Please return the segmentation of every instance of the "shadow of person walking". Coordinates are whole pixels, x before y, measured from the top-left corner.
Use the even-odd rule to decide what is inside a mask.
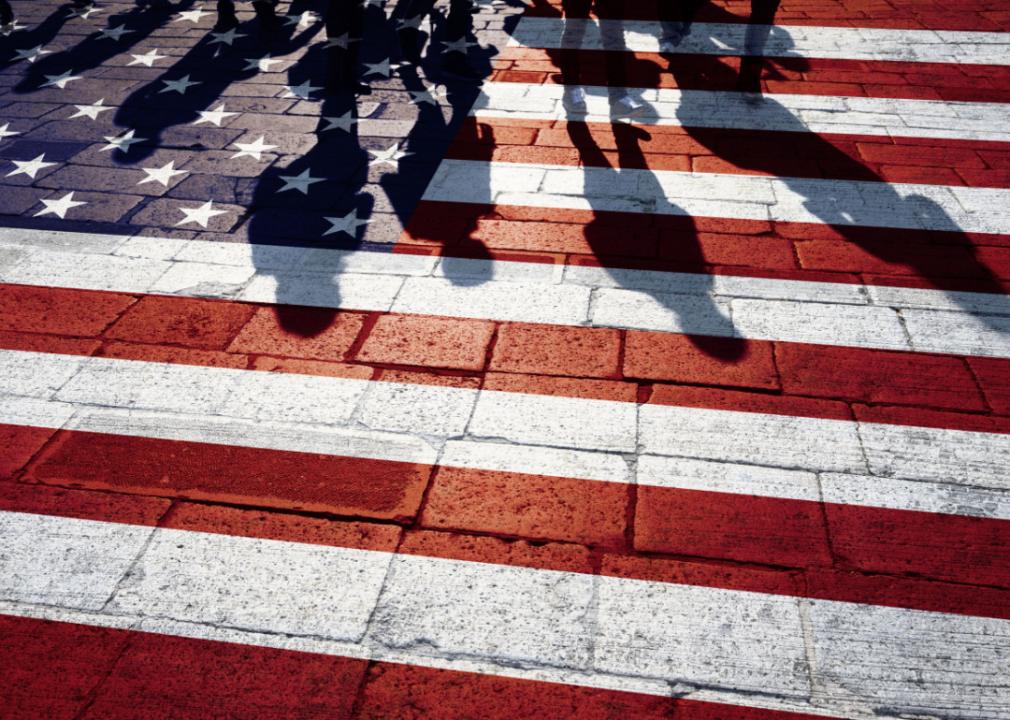
[[[717,157],[752,174],[771,176],[809,212],[812,223],[823,223],[838,237],[885,264],[907,267],[933,287],[945,290],[1004,294],[1003,283],[979,258],[975,245],[936,198],[955,199],[941,186],[924,188],[924,192],[908,192],[886,181],[880,174],[820,135],[810,131],[806,124],[772,95],[762,94],[764,77],[774,73],[774,64],[785,62],[795,69],[802,59],[764,57],[779,0],[752,0],[750,22],[746,30],[738,71],[727,63],[713,62],[707,67],[714,84],[719,87],[734,86],[740,92],[720,105],[720,111],[728,116],[722,124],[717,117],[698,122],[706,111],[693,106],[703,94],[682,89],[676,116],[687,134]],[[699,29],[688,13],[679,21],[666,23],[663,45],[669,52]],[[679,88],[693,88],[696,79],[692,66],[671,51],[668,68]],[[776,54],[787,44],[784,33],[776,33]],[[718,19],[719,9],[713,5],[707,8],[706,19]],[[733,128],[744,128],[748,115],[751,121],[745,137]],[[965,294],[950,292],[955,302],[966,301]],[[954,252],[936,253],[936,247],[957,248]],[[695,3],[690,7],[697,12],[702,3]]]
[[[7,32],[0,32],[0,37],[5,38],[2,45],[6,48],[17,48],[13,56],[5,57],[0,60],[0,68],[5,68],[22,60],[22,53],[17,50],[27,51],[42,48],[56,37],[60,30],[73,15],[67,11],[71,8],[66,5],[59,6],[54,10],[39,24],[26,29],[15,30],[15,18],[13,9],[8,0],[1,0],[0,5],[0,25],[7,28]]]
[[[363,190],[368,169],[366,152],[361,146],[357,130],[357,109],[353,94],[331,94],[321,103],[321,119],[334,118],[343,122],[343,128],[320,133],[317,143],[306,153],[283,165],[273,164],[260,176],[250,205],[247,231],[252,261],[260,282],[270,282],[278,323],[286,332],[305,337],[318,336],[331,326],[345,300],[341,292],[343,273],[354,270],[345,266],[345,254],[334,250],[352,251],[363,246],[365,230],[374,210],[374,197]],[[321,211],[329,225],[325,230],[314,226]],[[279,252],[278,245],[289,243],[288,252]],[[315,240],[307,240],[308,235],[318,233]],[[319,248],[329,252],[314,253]]]
[[[358,56],[384,56],[396,39],[391,23],[381,12],[338,16],[347,6],[342,0],[328,6],[328,44],[311,48],[289,69],[289,78],[311,76],[324,66],[329,91],[322,105],[316,145],[292,162],[272,165],[259,178],[251,206],[247,230],[252,260],[258,274],[269,276],[276,302],[278,322],[288,332],[303,336],[319,336],[337,319],[337,308],[349,302],[357,309],[381,309],[381,299],[346,295],[342,288],[355,281],[344,276],[355,271],[351,255],[342,252],[362,249],[390,252],[394,236],[370,240],[370,229],[382,236],[381,224],[405,224],[478,92],[477,84],[447,79],[448,87],[425,82],[417,65],[407,62],[395,69],[403,90],[380,89],[375,106],[389,112],[394,124],[409,112],[414,114],[413,124],[402,139],[379,137],[363,139],[360,134],[362,123],[381,128],[381,122],[359,117],[357,94],[368,94],[360,79]],[[287,238],[306,249],[302,270],[277,267],[277,246]],[[289,180],[304,175],[323,182],[306,188],[307,192],[291,192]],[[330,227],[308,227],[305,222],[317,223],[320,212]],[[450,108],[448,119],[440,100],[448,99]]]

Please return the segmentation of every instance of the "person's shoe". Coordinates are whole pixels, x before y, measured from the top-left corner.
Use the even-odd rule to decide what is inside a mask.
[[[639,117],[644,114],[647,108],[646,104],[626,94],[611,103],[611,116],[617,118],[630,118]]]
[[[563,108],[570,113],[579,114],[584,114],[587,112],[586,95],[584,88],[580,87],[566,87],[562,99]]]

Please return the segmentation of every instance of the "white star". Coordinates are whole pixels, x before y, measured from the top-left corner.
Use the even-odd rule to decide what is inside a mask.
[[[210,123],[216,126],[220,127],[225,117],[239,114],[225,111],[225,106],[222,102],[215,110],[203,111],[198,111],[201,117],[192,123],[194,125],[206,122]]]
[[[101,38],[106,38],[118,41],[121,39],[122,35],[134,32],[134,31],[128,29],[123,25],[117,25],[119,26],[105,28],[100,31],[99,34]]]
[[[0,26],[0,35],[5,37],[10,35],[18,30],[26,28],[27,26],[18,22],[16,19],[7,25]]]
[[[298,15],[285,15],[285,26],[297,25],[297,28],[308,27],[319,20],[319,16],[315,13],[311,11],[306,11]]]
[[[284,95],[282,95],[283,98],[294,97],[306,100],[310,99],[311,94],[317,90],[322,89],[321,86],[312,86],[308,80],[297,86],[286,86],[286,91]]]
[[[131,129],[118,136],[105,136],[104,138],[108,144],[99,149],[102,151],[116,149],[124,153],[128,153],[131,146],[134,144],[146,141],[146,138],[134,138],[135,131]]]
[[[429,104],[437,106],[440,99],[444,99],[446,95],[446,87],[439,85],[432,85],[421,90],[409,91],[412,101],[418,104]]]
[[[386,78],[390,77],[390,67],[389,58],[384,58],[380,63],[364,63],[366,70],[364,75],[377,74]]]
[[[173,22],[178,22],[187,21],[195,23],[199,23],[203,15],[208,14],[208,12],[203,10],[201,5],[193,10],[181,12],[173,19]]]
[[[188,171],[178,170],[174,170],[174,161],[171,161],[160,168],[141,168],[146,174],[145,178],[139,181],[138,185],[150,182],[157,182],[167,187],[174,176],[188,173]]]
[[[232,144],[240,150],[234,154],[231,159],[239,158],[247,155],[258,161],[262,160],[262,152],[274,149],[278,146],[264,144],[265,136],[262,136],[252,143],[242,143],[236,142]]]
[[[283,61],[272,58],[268,55],[265,55],[259,58],[246,58],[246,64],[243,70],[257,69],[258,71],[269,72],[270,65],[279,63]]]
[[[352,112],[349,111],[340,116],[323,116],[323,120],[328,124],[322,128],[320,132],[326,131],[334,129],[339,129],[346,132],[351,132],[352,127],[359,121],[354,117]]]
[[[324,236],[336,233],[345,233],[352,237],[356,237],[357,228],[366,224],[370,221],[358,219],[356,210],[349,213],[341,217],[325,217],[324,219],[329,222],[331,226],[322,234]]]
[[[210,34],[214,39],[208,44],[213,44],[222,43],[231,46],[238,37],[246,37],[248,34],[238,33],[236,28],[232,28],[225,32],[211,32]]]
[[[384,3],[384,0],[364,0],[363,7],[383,7]]]
[[[79,17],[83,19],[88,19],[92,13],[101,12],[101,9],[96,7],[93,4],[85,7],[75,8],[71,8],[68,18]]]
[[[45,75],[47,81],[40,86],[43,87],[56,87],[63,90],[69,82],[79,79],[81,79],[81,76],[76,76],[72,74],[73,70],[69,70],[59,75]]]
[[[450,53],[454,52],[466,54],[470,47],[476,47],[477,43],[467,41],[466,37],[462,37],[453,41],[443,41],[443,45],[446,53]]]
[[[45,50],[43,45],[38,45],[30,49],[14,50],[17,56],[13,61],[26,60],[30,63],[34,63],[38,58],[45,54],[49,54],[53,51]]]
[[[0,140],[2,140],[14,136],[22,134],[17,131],[13,131],[9,130],[9,122],[3,125],[0,129]]]
[[[127,66],[138,65],[144,65],[151,68],[157,60],[165,58],[169,56],[159,55],[158,53],[158,49],[154,49],[144,54],[131,54],[133,60]]]
[[[100,113],[114,108],[104,105],[104,98],[103,98],[90,105],[75,105],[77,111],[67,119],[82,117],[87,117],[93,120],[97,120]]]
[[[186,217],[175,225],[180,225],[192,222],[197,223],[207,229],[209,219],[215,216],[228,213],[224,210],[217,210],[213,209],[213,201],[209,200],[201,206],[193,208],[178,208]]]
[[[158,94],[173,91],[181,94],[185,94],[189,87],[202,83],[198,81],[190,81],[190,76],[188,74],[177,80],[161,80],[166,86],[158,92],[160,93]]]
[[[287,176],[283,175],[279,176],[284,182],[284,186],[277,191],[278,193],[290,190],[296,190],[307,195],[309,186],[315,183],[322,182],[324,178],[313,178],[310,174],[310,170],[306,169],[297,176]]]
[[[419,30],[425,16],[419,14],[419,15],[413,18],[406,18],[398,20],[397,25],[398,30],[408,29]]]
[[[40,201],[45,205],[45,208],[34,215],[37,217],[51,213],[57,215],[60,219],[64,219],[67,211],[75,207],[87,204],[85,201],[73,201],[74,192],[72,191],[61,198],[54,200],[44,199]]]
[[[398,160],[410,154],[401,150],[399,145],[395,144],[388,149],[380,151],[369,149],[367,150],[374,158],[369,161],[369,165],[373,165],[388,164],[394,167],[398,167]]]
[[[43,162],[44,157],[44,153],[29,161],[12,161],[16,169],[8,173],[7,177],[24,174],[35,180],[38,171],[46,167],[58,165],[54,162]]]

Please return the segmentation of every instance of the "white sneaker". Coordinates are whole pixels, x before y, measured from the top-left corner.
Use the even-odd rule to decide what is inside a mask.
[[[564,92],[562,101],[565,109],[570,113],[584,114],[587,112],[586,95],[584,88],[580,87],[567,87]]]
[[[611,115],[614,117],[627,118],[640,117],[646,110],[646,104],[628,95],[623,95],[611,104]]]

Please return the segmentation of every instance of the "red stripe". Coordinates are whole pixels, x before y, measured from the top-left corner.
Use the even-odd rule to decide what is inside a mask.
[[[177,529],[385,551],[478,562],[587,573],[602,565],[604,575],[996,617],[1010,618],[1010,590],[989,590],[978,586],[1010,588],[1010,521],[647,486],[638,488],[635,503],[631,485],[458,468],[439,470],[428,491],[429,499],[419,518],[401,518],[413,527],[401,538],[397,526],[338,521],[272,512],[279,506],[301,507],[303,491],[281,476],[268,497],[243,493],[244,505],[265,508],[259,511],[178,502],[194,495],[211,502],[231,502],[234,496],[228,488],[217,488],[213,472],[229,458],[235,465],[227,478],[232,485],[257,484],[256,476],[279,452],[256,450],[237,457],[228,446],[75,433],[50,455],[31,468],[25,480],[87,489],[80,491],[29,484],[0,483],[0,509],[167,527]],[[359,472],[336,475],[321,471],[316,457],[303,453],[302,466],[317,483],[337,488],[362,484]],[[174,461],[180,454],[205,461],[178,466]],[[889,590],[872,586],[886,576]],[[370,515],[366,501],[357,515]],[[871,600],[860,594],[868,586]]]
[[[978,187],[1010,188],[1010,171],[990,169],[984,156],[1010,150],[1009,143],[987,141],[881,137],[867,135],[829,134],[654,125],[636,128],[625,124],[571,122],[562,120],[517,120],[490,118],[468,118],[446,153],[448,158],[472,160],[718,173]],[[782,153],[782,147],[790,147],[790,153]]]
[[[119,492],[334,515],[364,517],[402,522],[416,516],[432,468],[427,465],[308,453],[114,435],[80,431],[57,431],[51,436],[44,451],[38,454],[25,476],[28,481]]]
[[[1004,66],[919,62],[875,61],[817,58],[782,57],[748,61],[747,76],[755,81],[760,77],[760,90],[765,93],[799,94],[980,102],[1010,102],[1010,68]],[[651,52],[578,49],[506,48],[493,62],[494,71],[489,79],[494,81],[559,84],[563,82],[562,71],[570,73],[569,84],[726,91],[740,90],[742,57],[682,54],[669,56]]]
[[[542,325],[394,314],[326,313],[329,325],[310,337],[284,328],[271,307],[216,300],[139,295],[130,310],[94,338],[65,338],[58,333],[77,331],[77,319],[105,306],[104,293],[0,284],[0,307],[44,305],[50,293],[77,311],[74,320],[30,311],[6,315],[6,323],[20,332],[0,332],[0,348],[182,364],[498,390],[833,419],[852,419],[863,404],[874,405],[872,422],[1001,433],[1010,432],[1010,359],[987,358],[757,340],[745,340],[741,353],[713,353],[717,345],[736,341],[668,333]],[[320,309],[284,306],[284,320],[297,326],[320,319]],[[6,461],[29,458],[38,448],[33,437]],[[219,318],[228,329],[200,322],[207,318]],[[397,517],[397,503],[390,499],[388,519]],[[237,317],[248,318],[245,325],[228,320]],[[159,336],[164,345],[149,344]]]
[[[1005,235],[730,219],[700,216],[679,216],[604,211],[421,201],[397,244],[404,249],[424,245],[445,255],[663,271],[807,281],[873,285],[1007,294],[1010,290],[1010,236]]]
[[[276,718],[385,720],[410,715],[434,720],[546,718],[577,720],[602,720],[620,717],[651,719],[675,717],[691,720],[824,720],[822,717],[479,674],[182,637],[0,615],[0,664],[5,676],[5,718],[102,719],[242,717],[272,720]]]
[[[241,717],[246,718],[349,718],[368,663],[363,660],[137,632],[0,615],[0,664],[4,678],[4,718],[71,718],[104,719]]]
[[[1001,0],[959,0],[956,6],[938,1],[893,3],[862,0],[855,2],[848,0],[782,0],[775,14],[775,24],[787,25],[946,30],[1002,31],[1010,28],[1010,14]],[[671,3],[664,0],[623,0],[623,2],[606,4],[602,10],[597,2],[593,12],[608,18],[651,20],[685,18],[690,12],[689,8],[696,7],[693,17],[696,22],[749,23],[752,6],[750,0],[714,0],[702,3]],[[534,0],[525,13],[532,16],[555,17],[562,15],[562,0]],[[586,11],[569,10],[570,17],[587,17],[588,3]]]

